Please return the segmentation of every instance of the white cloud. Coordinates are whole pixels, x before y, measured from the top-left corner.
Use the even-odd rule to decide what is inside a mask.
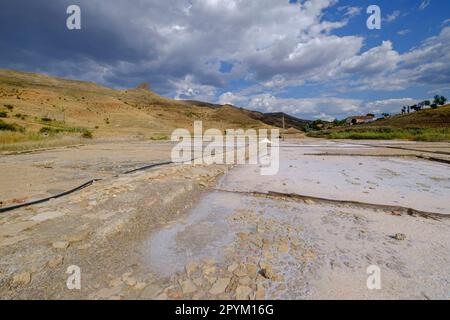
[[[209,101],[213,100],[216,94],[216,88],[212,86],[206,85],[201,85],[195,82],[192,75],[188,75],[182,80],[173,80],[171,81],[175,89],[176,94],[174,99],[179,99],[200,100]]]
[[[399,35],[403,36],[410,33],[412,31],[408,29],[402,29],[404,30],[400,30],[396,33]]]
[[[400,11],[398,10],[393,11],[391,14],[389,14],[387,15],[385,19],[388,22],[392,22],[396,20],[400,15]]]
[[[419,8],[421,10],[423,10],[427,8],[430,4],[431,0],[423,0],[420,5]]]
[[[413,105],[419,102],[418,100],[410,98],[400,98],[396,99],[379,100],[367,103],[363,108],[367,113],[381,114],[383,113],[396,114],[400,113],[402,107],[408,105]]]

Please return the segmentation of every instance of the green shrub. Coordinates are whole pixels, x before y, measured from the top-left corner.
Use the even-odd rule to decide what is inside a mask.
[[[26,130],[22,127],[18,125],[14,124],[10,124],[3,122],[5,121],[0,120],[0,130],[5,131],[14,131],[12,132],[20,131],[22,132]]]
[[[8,114],[7,116],[7,112],[1,111],[0,112],[0,118],[7,118]]]
[[[14,106],[9,104],[8,104],[3,105],[9,110],[10,110],[10,111],[14,109]]]
[[[44,122],[50,122],[53,120],[47,117],[44,117],[40,119]]]
[[[87,130],[86,130],[82,133],[81,137],[82,135],[82,138],[91,139],[93,138],[93,135],[91,131]]]

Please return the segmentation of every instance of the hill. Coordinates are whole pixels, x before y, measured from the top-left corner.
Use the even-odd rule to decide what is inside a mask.
[[[446,128],[450,127],[450,105],[446,105],[435,109],[426,109],[416,112],[398,115],[383,119],[378,120],[368,125],[370,127],[382,126],[386,127],[397,128]]]
[[[423,141],[450,141],[450,104],[436,109],[427,109],[407,114],[402,114],[379,120],[368,124],[349,126],[339,126],[326,130],[310,132],[308,135],[314,137],[322,137],[334,139],[399,139]]]
[[[148,90],[148,85],[144,84],[135,89],[117,90],[101,86],[95,83],[51,77],[41,74],[29,73],[0,69],[0,145],[3,150],[12,148],[25,149],[31,147],[70,143],[82,137],[86,138],[167,139],[175,128],[192,128],[194,120],[202,120],[205,127],[222,129],[231,128],[268,128],[279,125],[274,116],[244,109],[229,105],[220,105],[196,101],[182,101],[165,98]],[[294,124],[296,118],[290,116],[289,120]]]

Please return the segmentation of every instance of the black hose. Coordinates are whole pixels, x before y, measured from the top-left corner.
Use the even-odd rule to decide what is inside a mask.
[[[53,196],[28,202],[12,206],[1,208],[0,206],[0,213],[6,212],[25,207],[45,202],[65,196],[85,188],[93,184],[94,182],[104,180],[99,178],[97,179],[92,179],[88,181],[83,184],[72,189],[58,194]],[[143,171],[149,169],[159,166],[168,165],[174,163],[171,161],[165,161],[167,162],[155,163],[138,168],[121,173],[124,174],[131,174],[139,171]]]
[[[0,213],[1,213],[32,205],[41,203],[46,202],[50,200],[59,198],[85,188],[93,184],[94,182],[102,180],[103,179],[92,179],[83,184],[72,189],[58,194],[53,196],[33,201],[16,205],[2,208],[0,208]]]

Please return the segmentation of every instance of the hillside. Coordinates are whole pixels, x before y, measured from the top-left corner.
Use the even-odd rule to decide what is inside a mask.
[[[368,125],[370,127],[382,126],[386,127],[399,128],[450,128],[450,105],[446,105],[433,110],[434,109],[427,109],[407,114],[393,116],[385,119],[381,119],[374,122]]]
[[[228,105],[223,106],[196,101],[181,101],[169,99],[158,95],[148,90],[144,86],[137,89],[121,90],[110,89],[93,83],[56,78],[40,74],[26,73],[0,69],[0,143],[2,150],[11,149],[11,144],[24,146],[12,148],[25,149],[32,145],[46,146],[59,143],[64,144],[70,140],[79,140],[81,136],[108,139],[114,138],[153,139],[166,139],[175,128],[192,128],[194,120],[203,120],[204,127],[217,128],[223,130],[227,128],[268,128],[277,124],[273,121],[264,122],[268,119],[264,114]]]
[[[350,126],[346,125],[320,131],[314,131],[307,134],[312,137],[321,137],[335,139],[387,139],[385,140],[397,139],[423,141],[450,141],[450,104],[436,109],[427,109],[407,114],[398,115],[383,119],[378,120],[369,124]]]

